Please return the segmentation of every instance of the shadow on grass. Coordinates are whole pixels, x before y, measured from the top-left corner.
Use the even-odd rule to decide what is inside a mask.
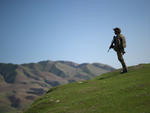
[[[107,79],[121,75],[125,75],[124,74],[120,74],[120,69],[118,70],[116,70],[112,72],[102,75],[104,76],[99,76],[101,77],[96,80],[102,80]]]
[[[57,89],[57,87],[54,87],[52,88],[45,93],[49,93]]]

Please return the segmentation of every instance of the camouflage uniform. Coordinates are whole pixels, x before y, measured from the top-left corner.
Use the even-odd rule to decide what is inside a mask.
[[[117,35],[113,37],[113,40],[111,44],[110,48],[112,48],[116,51],[118,59],[122,65],[123,70],[122,73],[123,73],[127,72],[127,68],[125,62],[123,58],[123,54],[125,53],[124,49],[126,46],[126,42],[125,37],[121,34],[117,34]]]

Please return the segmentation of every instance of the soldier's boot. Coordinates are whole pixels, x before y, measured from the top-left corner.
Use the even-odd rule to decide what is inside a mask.
[[[121,73],[121,74],[129,72],[128,71],[128,70],[126,66],[125,62],[122,62],[122,66],[123,70]]]
[[[121,74],[129,72],[128,71],[128,70],[123,58],[124,57],[120,57],[118,58],[121,64],[122,64],[122,67],[123,71],[122,69]]]

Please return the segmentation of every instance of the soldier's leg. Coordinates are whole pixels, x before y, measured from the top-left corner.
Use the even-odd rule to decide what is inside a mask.
[[[121,52],[117,51],[118,60],[119,60],[122,65],[123,71],[123,72],[127,72],[127,68],[123,58],[123,56]]]

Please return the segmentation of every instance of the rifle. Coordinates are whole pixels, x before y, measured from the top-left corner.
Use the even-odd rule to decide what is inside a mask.
[[[113,44],[114,42],[114,38],[116,37],[113,37],[113,39],[109,48],[107,52],[109,52],[111,48],[114,48]]]
[[[113,48],[112,45],[111,45],[108,50],[107,52],[111,51],[109,50]]]
[[[111,48],[109,48],[107,52],[109,52]]]

